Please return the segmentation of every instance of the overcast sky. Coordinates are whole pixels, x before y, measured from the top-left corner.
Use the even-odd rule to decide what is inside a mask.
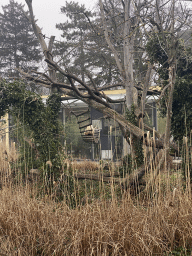
[[[61,14],[60,8],[65,4],[65,0],[33,0],[33,7],[35,16],[38,20],[37,25],[38,23],[39,27],[43,28],[43,34],[45,34],[48,38],[52,35],[56,36],[56,39],[59,40],[60,38],[60,32],[55,27],[56,24],[64,21],[64,16],[65,15]],[[88,9],[92,9],[96,6],[97,0],[74,0],[74,1],[79,3],[80,4],[85,4],[86,8]],[[0,0],[0,12],[2,12],[1,6],[9,4],[10,0]],[[26,5],[24,0],[15,0],[15,2],[21,3]],[[72,0],[68,0],[69,3]],[[25,9],[27,10],[27,6]]]

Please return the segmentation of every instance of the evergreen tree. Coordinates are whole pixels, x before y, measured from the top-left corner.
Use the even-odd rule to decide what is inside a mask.
[[[20,67],[24,70],[27,70],[31,68],[36,69],[37,63],[41,58],[39,44],[35,36],[33,31],[32,26],[25,15],[23,9],[23,5],[19,4],[13,0],[10,0],[10,2],[8,5],[2,6],[3,11],[0,15],[0,61],[1,59],[0,66],[0,71],[1,75],[7,77],[14,76],[18,76],[18,72],[14,69]]]
[[[61,8],[62,13],[66,14],[68,20],[64,23],[57,24],[56,27],[63,32],[62,34],[63,42],[59,43],[56,43],[57,54],[60,56],[64,56],[70,52],[66,58],[64,58],[65,65],[69,65],[70,71],[74,71],[81,75],[82,80],[84,81],[84,77],[85,67],[87,63],[85,46],[86,42],[84,40],[85,34],[89,33],[89,25],[84,14],[85,10],[86,12],[84,5],[79,6],[79,4],[74,2],[69,2],[71,3],[66,2],[66,5]],[[88,16],[91,17],[91,13],[87,13]]]
[[[69,19],[64,23],[57,24],[56,27],[63,32],[62,34],[63,42],[57,43],[55,45],[55,54],[60,57],[63,57],[63,65],[73,72],[77,75],[81,75],[81,78],[84,82],[85,78],[85,74],[90,72],[98,75],[94,75],[94,80],[97,85],[103,85],[107,83],[111,83],[114,76],[118,77],[116,70],[116,65],[111,53],[106,44],[101,27],[99,23],[99,17],[96,16],[96,14],[86,10],[85,5],[80,5],[75,2],[66,2],[65,6],[61,7],[61,11]]]

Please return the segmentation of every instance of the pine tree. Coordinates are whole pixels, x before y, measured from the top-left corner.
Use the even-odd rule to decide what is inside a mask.
[[[94,74],[94,80],[97,85],[102,85],[112,82],[113,77],[116,76],[118,77],[116,70],[115,72],[116,65],[112,56],[111,52],[106,44],[101,27],[99,23],[99,17],[94,13],[86,10],[85,5],[80,5],[75,2],[66,2],[65,6],[61,7],[61,12],[67,17],[67,21],[56,25],[57,29],[62,30],[62,35],[63,41],[55,44],[55,53],[59,58],[63,57],[63,65],[69,69],[69,71],[81,76],[82,81],[86,80],[85,79],[85,75],[90,72],[90,73]]]
[[[81,79],[84,81],[85,66],[87,66],[87,53],[85,49],[87,43],[84,39],[86,34],[90,33],[90,27],[87,19],[84,14],[86,10],[84,6],[74,2],[66,2],[66,5],[61,8],[61,12],[65,14],[68,19],[65,23],[60,23],[55,26],[64,33],[62,33],[63,42],[56,44],[56,51],[59,56],[64,56],[70,52],[66,58],[64,58],[65,65],[69,65],[67,66],[70,67],[70,71],[74,71],[81,75]],[[92,14],[89,12],[87,12],[88,17],[92,17]]]
[[[13,0],[10,0],[10,3],[8,5],[2,6],[3,11],[0,15],[0,70],[1,76],[6,77],[18,76],[18,71],[14,70],[20,67],[24,70],[32,69],[37,69],[37,62],[41,60],[42,57],[40,51],[39,44],[35,36],[33,31],[32,26],[25,15],[23,9],[24,5],[19,4]]]

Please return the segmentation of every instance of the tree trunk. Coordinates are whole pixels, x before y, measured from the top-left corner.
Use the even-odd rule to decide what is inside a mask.
[[[169,87],[167,104],[166,123],[165,137],[164,140],[165,160],[168,155],[170,146],[171,125],[172,111],[173,95],[176,78],[176,47],[174,33],[175,18],[174,14],[175,6],[175,0],[172,1],[171,20],[171,46],[169,52],[169,57],[168,61],[169,65]]]
[[[176,67],[175,60],[174,62],[169,68],[169,84],[168,99],[167,106],[166,121],[166,125],[164,141],[165,157],[169,152],[170,144],[171,126],[172,109],[173,95],[174,88],[175,84],[176,76]]]
[[[133,47],[134,37],[130,35],[131,22],[130,17],[130,9],[131,1],[129,0],[125,0],[125,15],[124,34],[124,61],[125,79],[126,99],[126,103],[128,110],[131,110],[131,107],[133,103],[133,89],[134,85],[133,74]]]

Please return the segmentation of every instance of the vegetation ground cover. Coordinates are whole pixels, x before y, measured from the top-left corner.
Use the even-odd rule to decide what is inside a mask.
[[[134,196],[128,191],[117,194],[117,186],[112,183],[97,182],[97,187],[93,182],[79,181],[74,195],[78,195],[79,191],[85,190],[84,196],[85,200],[75,206],[71,207],[67,200],[59,201],[55,200],[54,189],[49,193],[39,194],[39,188],[36,183],[30,181],[23,183],[22,181],[15,183],[13,177],[11,180],[7,159],[9,155],[5,153],[5,149],[2,144],[0,155],[1,163],[1,177],[2,187],[0,191],[0,253],[3,255],[190,255],[192,247],[192,211],[191,188],[185,181],[180,170],[172,170],[172,172],[163,172],[156,180],[152,189],[145,190],[138,196]],[[88,164],[74,162],[72,165],[68,162],[68,168],[78,172],[78,166],[80,173],[88,169],[94,170],[100,168],[99,164],[89,162]],[[91,196],[91,195],[96,197],[91,201],[85,199]],[[79,201],[76,196],[75,200]],[[15,161],[17,158],[15,153]],[[95,196],[98,192],[99,196]]]

